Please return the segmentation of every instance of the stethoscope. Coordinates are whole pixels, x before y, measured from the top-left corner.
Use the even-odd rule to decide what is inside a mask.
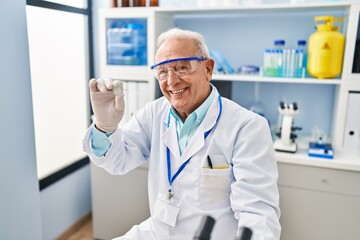
[[[179,174],[180,174],[190,161],[191,159],[191,157],[179,167],[179,168],[173,176],[171,176],[171,162],[170,151],[168,147],[166,148],[167,164],[168,180],[169,184],[168,195],[168,199],[171,200],[174,194],[173,193],[171,188],[172,184]],[[215,123],[213,127],[209,130],[204,133],[204,141],[210,133],[216,126],[222,112],[222,102],[220,94],[218,97],[219,105],[220,106],[218,115]],[[171,127],[170,126],[170,111],[169,111],[167,123],[167,128]]]

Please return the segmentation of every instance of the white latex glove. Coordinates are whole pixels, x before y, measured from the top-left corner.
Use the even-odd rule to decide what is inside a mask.
[[[98,129],[104,132],[113,132],[117,129],[118,125],[122,118],[124,114],[125,106],[123,90],[123,85],[121,81],[117,80],[113,80],[109,78],[104,78],[94,79],[94,78],[89,81],[90,97],[95,118],[95,124]]]

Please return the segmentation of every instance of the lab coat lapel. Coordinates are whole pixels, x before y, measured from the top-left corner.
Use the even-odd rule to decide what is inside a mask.
[[[204,145],[205,144],[203,132],[200,128],[200,125],[199,127],[193,136],[190,142],[185,149],[180,159],[180,164],[181,164],[186,161],[191,157],[197,153]]]
[[[174,155],[176,159],[179,159],[180,158],[180,154],[177,136],[176,129],[176,123],[174,118],[172,117],[170,117],[170,124],[169,128],[166,128],[166,129],[162,136],[162,140],[167,147],[169,148],[170,152]],[[167,124],[167,116],[165,121],[165,118],[164,120],[164,124]]]
[[[191,140],[185,149],[180,159],[181,163],[184,162],[191,157],[197,153],[205,144],[204,134],[208,131],[213,128],[216,123],[217,118],[219,113],[220,107],[218,99],[219,95],[217,91],[216,90],[214,98],[209,108],[205,117],[195,133],[191,139]],[[211,130],[214,131],[215,129]]]

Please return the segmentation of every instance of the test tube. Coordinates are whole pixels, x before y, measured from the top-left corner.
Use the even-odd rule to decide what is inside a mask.
[[[282,60],[282,67],[281,76],[284,77],[285,77],[286,73],[286,54],[285,50],[282,50],[282,58],[281,56]]]
[[[284,77],[288,77],[289,76],[289,72],[290,56],[290,49],[285,49],[284,52]]]
[[[277,76],[277,53],[275,49],[272,49],[271,52],[271,67],[272,71],[270,72],[272,72],[271,76]]]
[[[278,49],[276,50],[277,54],[277,75],[278,77],[282,77],[283,75],[283,51],[282,49]]]
[[[295,57],[296,51],[295,49],[291,49],[291,53],[290,64],[290,77],[294,77],[295,63]]]
[[[298,58],[297,65],[297,77],[303,77],[303,67],[304,53],[302,49],[297,49],[297,60]]]
[[[269,49],[265,49],[264,52],[264,75],[266,76],[270,76],[270,51]]]

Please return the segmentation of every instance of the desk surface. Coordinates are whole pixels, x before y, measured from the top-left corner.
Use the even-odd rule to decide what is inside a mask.
[[[315,157],[309,157],[306,149],[300,149],[294,154],[288,153],[276,152],[276,156],[277,162],[282,163],[311,166],[343,170],[354,171],[360,172],[360,158],[355,157],[340,153],[334,153],[334,158],[330,159]]]

